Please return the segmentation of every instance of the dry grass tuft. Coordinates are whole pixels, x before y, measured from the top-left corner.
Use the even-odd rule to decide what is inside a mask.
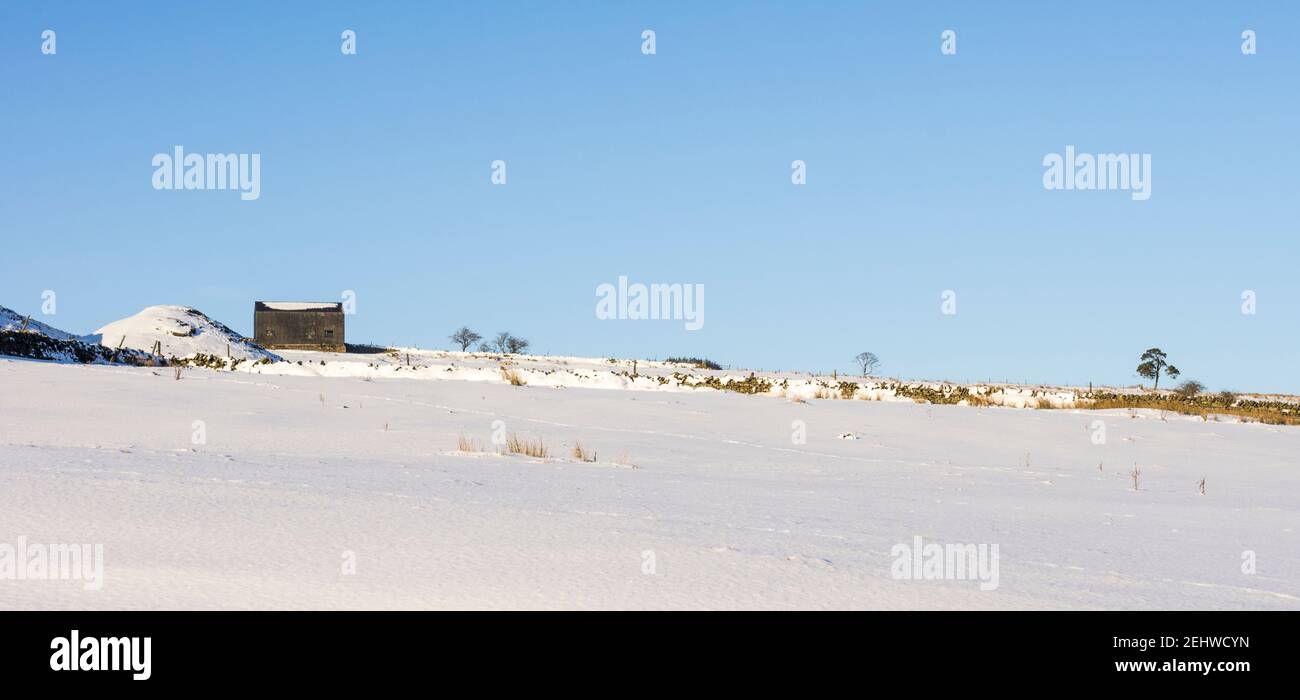
[[[507,437],[506,448],[508,453],[515,454],[523,454],[527,456],[538,458],[545,458],[549,456],[549,451],[541,438],[537,438],[535,441],[530,439],[521,439],[516,435],[512,433]]]
[[[463,433],[458,436],[457,449],[461,452],[476,452],[480,451],[472,439],[467,438]]]
[[[584,447],[580,441],[575,441],[572,451],[573,457],[583,462],[597,462],[597,455],[594,450],[589,451]]]
[[[501,371],[503,379],[508,382],[512,386],[525,386],[527,383],[516,370],[509,370],[503,367]]]

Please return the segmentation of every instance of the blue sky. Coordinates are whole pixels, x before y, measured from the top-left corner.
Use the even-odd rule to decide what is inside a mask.
[[[504,328],[531,339],[535,352],[632,357],[696,355],[754,369],[848,370],[861,349],[878,353],[885,373],[912,378],[1130,384],[1142,349],[1160,345],[1185,374],[1215,388],[1300,392],[1298,263],[1300,12],[1292,3],[975,3],[761,2],[275,3],[5,3],[0,9],[0,305],[39,314],[42,290],[59,294],[54,326],[82,334],[152,304],[189,304],[249,335],[256,299],[334,300],[355,289],[358,314],[348,318],[348,340],[447,347],[446,335],[463,323],[486,335]],[[151,158],[178,145],[190,152],[261,153],[261,199],[247,203],[231,192],[153,190]],[[1152,154],[1152,198],[1136,203],[1125,192],[1044,190],[1042,158],[1068,145],[1084,152]],[[706,323],[693,333],[680,321],[601,321],[595,317],[596,287],[623,275],[640,282],[704,284]],[[940,55],[940,33],[957,31],[958,54]],[[1258,32],[1258,55],[1240,53],[1242,30]],[[507,161],[508,185],[492,186],[490,163]],[[340,54],[342,30],[356,30],[358,54]],[[790,162],[807,162],[808,184],[791,185]],[[957,315],[940,314],[940,293],[957,291]],[[44,29],[57,31],[57,55],[39,51]],[[1258,313],[1241,314],[1242,290],[1257,293]],[[657,34],[657,54],[640,53],[644,28]]]

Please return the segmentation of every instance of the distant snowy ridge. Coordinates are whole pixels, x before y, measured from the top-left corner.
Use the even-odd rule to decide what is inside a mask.
[[[11,331],[25,331],[39,333],[60,340],[72,340],[77,339],[74,335],[32,319],[0,305],[0,330]]]
[[[0,306],[0,356],[6,356],[48,361],[107,364],[158,365],[166,363],[161,358],[132,349],[119,351],[106,348],[96,343],[87,342],[72,334],[31,319],[5,307]]]
[[[386,352],[361,354],[287,350],[281,352],[285,362],[245,365],[239,369],[260,374],[364,379],[368,382],[382,378],[503,383],[526,387],[577,388],[647,392],[687,392],[715,390],[782,399],[798,403],[820,400],[847,400],[1000,407],[1022,409],[1089,409],[1096,401],[1125,396],[1154,401],[1171,399],[1171,392],[1153,392],[1135,387],[1017,385],[1002,383],[965,383],[803,373],[703,369],[679,362],[425,350],[413,348],[390,348]],[[1272,411],[1285,416],[1300,409],[1300,397],[1242,393],[1239,398],[1243,407]],[[1215,411],[1214,405],[1205,404],[1206,413]]]
[[[164,366],[168,364],[164,358],[134,349],[117,350],[75,339],[69,340],[58,339],[34,331],[0,330],[0,357],[6,356],[67,363],[98,364],[123,364],[139,366]]]

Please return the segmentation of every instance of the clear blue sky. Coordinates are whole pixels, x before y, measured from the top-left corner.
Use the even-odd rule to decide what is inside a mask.
[[[447,347],[446,335],[463,323],[486,335],[505,328],[532,340],[535,352],[642,357],[688,354],[761,369],[849,370],[854,353],[872,349],[896,377],[1133,384],[1140,351],[1158,344],[1188,376],[1217,389],[1300,391],[1300,223],[1300,11],[1293,2],[1089,3],[633,2],[542,3],[16,3],[0,5],[0,305],[38,314],[42,289],[59,293],[54,326],[82,334],[152,304],[189,304],[248,334],[256,299],[337,300],[344,289],[358,292],[358,314],[348,319],[349,340]],[[1136,203],[1125,192],[1058,192],[1042,188],[1042,158],[1070,144],[1085,152],[1152,153],[1152,198]],[[191,152],[262,153],[261,199],[247,203],[231,192],[154,191],[150,158],[177,145]],[[624,274],[634,281],[700,283],[706,287],[705,328],[689,333],[680,321],[598,321],[595,288]],[[507,160],[509,185],[490,184],[490,162]],[[958,292],[957,316],[939,314],[941,291]],[[958,31],[958,55],[938,51],[944,28]],[[340,54],[341,31],[358,32],[358,55]],[[791,185],[790,162],[807,161],[808,185]],[[1257,31],[1259,54],[1242,56],[1240,33]],[[657,31],[657,55],[641,55],[641,30]],[[57,55],[39,52],[44,29],[57,31]],[[1239,312],[1246,288],[1259,295],[1256,316]]]

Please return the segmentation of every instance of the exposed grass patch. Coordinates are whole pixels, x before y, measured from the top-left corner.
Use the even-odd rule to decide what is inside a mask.
[[[520,439],[517,435],[512,433],[507,437],[506,446],[507,452],[511,454],[523,454],[530,457],[541,458],[547,458],[549,455],[549,451],[540,437],[535,440],[529,439]]]
[[[1282,425],[1300,425],[1300,416],[1293,412],[1300,408],[1288,405],[1284,407],[1270,405],[1278,402],[1260,402],[1234,399],[1230,405],[1217,405],[1201,400],[1149,395],[1118,395],[1084,401],[1079,407],[1098,410],[1121,408],[1127,409],[1142,408],[1199,416],[1206,421],[1212,420],[1214,415],[1231,415],[1239,417],[1245,422],[1257,421],[1265,424]]]
[[[771,381],[757,376],[753,373],[743,379],[737,380],[729,377],[725,381],[715,376],[696,378],[675,371],[672,376],[680,386],[695,388],[703,387],[746,394],[768,394],[774,385]]]

